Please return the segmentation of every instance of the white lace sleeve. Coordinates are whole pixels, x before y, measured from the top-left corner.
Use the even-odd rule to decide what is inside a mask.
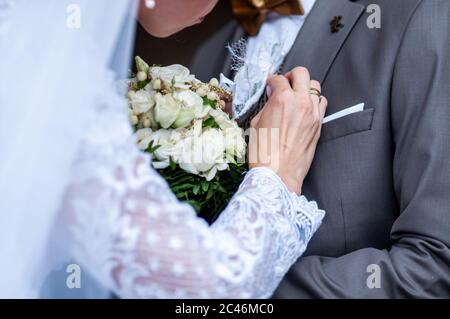
[[[270,297],[282,277],[305,249],[309,240],[320,224],[324,214],[316,205],[289,192],[277,175],[266,169],[255,169],[250,171],[232,200],[215,224],[211,227],[197,216],[191,206],[179,202],[170,190],[167,184],[150,166],[150,158],[137,149],[126,116],[123,112],[106,109],[100,112],[95,126],[87,134],[81,149],[79,158],[74,167],[74,177],[68,190],[64,216],[72,218],[70,222],[73,246],[71,250],[78,262],[102,283],[124,298],[140,297],[145,298],[261,298]]]

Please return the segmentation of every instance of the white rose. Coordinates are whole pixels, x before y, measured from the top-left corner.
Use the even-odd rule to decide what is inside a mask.
[[[211,128],[204,131],[201,136],[201,140],[203,152],[203,162],[198,165],[199,170],[204,172],[209,171],[212,165],[223,162],[223,160],[225,149],[225,141],[223,133],[221,130]]]
[[[144,90],[150,93],[150,95],[151,93],[153,97],[155,95],[159,92],[158,91],[154,89],[152,84],[151,83],[147,84],[144,88]]]
[[[149,146],[151,141],[152,141],[152,130],[148,128],[144,128],[137,131],[136,131],[135,135],[137,142],[138,148],[142,150],[146,150]]]
[[[189,90],[186,90],[173,93],[175,99],[180,102],[181,106],[180,112],[173,126],[177,128],[182,128],[188,126],[195,118],[199,118],[203,117],[208,110],[207,109],[205,113],[205,108],[203,104],[203,99],[197,94]]]
[[[190,85],[185,83],[187,83],[195,80],[195,76],[190,74],[189,69],[179,64],[174,64],[176,65],[172,65],[164,67],[151,67],[149,71],[150,75],[152,79],[159,79],[163,81],[166,87],[173,87],[177,88],[186,89],[190,87]]]
[[[209,181],[213,179],[218,171],[226,169],[228,166],[224,161],[225,142],[224,137],[221,131],[217,129],[208,129],[199,136],[193,129],[184,139],[179,141],[175,147],[178,155],[176,161],[182,169],[190,173],[203,176]]]
[[[237,126],[232,128],[228,128],[224,130],[225,140],[225,149],[228,155],[234,156],[240,159],[244,159],[246,151],[247,146],[243,134],[243,130]]]
[[[174,146],[177,140],[177,136],[173,136],[171,131],[162,129],[155,131],[150,130],[152,129],[139,129],[135,135],[137,140],[138,148],[144,151],[147,150],[151,143],[153,147],[158,146],[153,153],[154,159],[153,157],[152,165],[157,169],[162,169],[168,167],[170,164],[170,159],[172,155]]]
[[[181,107],[180,103],[175,100],[171,94],[163,95],[158,92],[155,96],[156,105],[155,108],[155,119],[162,127],[167,129],[174,123],[177,118],[180,111]]]
[[[212,109],[208,112],[214,119],[215,121],[223,131],[225,136],[225,146],[227,155],[231,156],[230,161],[232,157],[236,157],[239,159],[243,159],[245,155],[247,146],[244,137],[244,133],[242,129],[237,125],[237,123],[229,118],[228,114],[221,110],[217,109]]]
[[[171,131],[161,129],[153,132],[152,136],[153,146],[159,146],[153,153],[154,157],[152,164],[156,169],[164,169],[170,165],[170,158],[171,158],[175,142],[173,141]]]
[[[235,122],[229,118],[228,114],[221,110],[212,108],[209,110],[209,114],[213,117],[215,121],[219,126],[220,128],[224,130],[229,128],[233,128],[237,127],[237,126],[236,122]]]
[[[130,99],[130,103],[133,110],[137,115],[147,112],[154,106],[155,102],[154,96],[155,95],[150,92],[144,90],[140,90],[131,95]]]
[[[173,154],[174,154],[173,160],[184,170],[192,174],[200,174],[193,164],[194,160],[194,147],[196,138],[195,137],[192,129],[184,133],[182,137],[178,139],[175,145]]]
[[[181,103],[182,103],[183,107],[188,108],[195,108],[202,107],[203,105],[203,100],[199,95],[194,92],[190,90],[181,90],[183,91],[178,91],[173,93],[173,97]]]
[[[227,169],[229,167],[227,163],[218,163],[207,172],[200,174],[201,176],[205,177],[207,181],[211,181],[216,175],[218,171],[222,171]]]

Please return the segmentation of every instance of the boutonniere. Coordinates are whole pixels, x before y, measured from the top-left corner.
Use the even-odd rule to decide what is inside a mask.
[[[334,17],[330,23],[331,31],[331,33],[335,33],[339,32],[339,31],[343,26],[344,28],[344,24],[342,24],[342,16],[334,16]]]

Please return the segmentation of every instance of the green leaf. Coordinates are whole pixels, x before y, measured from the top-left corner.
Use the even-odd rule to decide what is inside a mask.
[[[157,145],[149,149],[149,152],[153,154],[155,151],[161,147],[161,145]]]
[[[137,84],[137,90],[141,90],[145,88],[150,82],[149,80],[144,80],[146,81],[138,81]]]
[[[222,185],[218,184],[217,187],[217,189],[219,192],[226,193],[226,191],[224,187]]]
[[[151,148],[153,147],[154,141],[152,141],[148,144],[150,145],[148,146],[146,151],[149,152],[150,152]]]
[[[207,200],[211,199],[214,194],[214,192],[213,188],[210,188],[207,194],[206,199]]]
[[[208,182],[204,177],[188,173],[182,169],[175,163],[171,159],[171,166],[158,171],[165,179],[176,196],[180,201],[188,203],[195,209],[199,216],[210,222],[214,220],[226,206],[238,188],[242,180],[247,169],[247,164],[230,164],[229,169],[218,172],[214,179]]]
[[[200,185],[198,184],[194,186],[193,190],[192,190],[194,195],[198,195],[198,194],[200,190]]]
[[[186,176],[181,176],[177,178],[176,177],[176,182],[174,182],[178,185],[179,185],[189,182],[193,183],[195,182],[193,178],[191,177],[193,176],[188,175]]]
[[[160,145],[154,145],[154,141],[151,141],[149,145],[146,150],[146,152],[150,153],[151,154],[152,154],[158,149],[162,146]]]
[[[196,186],[194,184],[186,183],[188,184],[184,184],[179,186],[174,187],[173,190],[177,192],[191,190]]]
[[[203,125],[204,129],[206,127],[217,128],[217,129],[221,127],[217,124],[217,123],[214,118],[210,116],[211,117],[209,117],[205,120],[203,121]]]
[[[205,106],[209,106],[213,108],[217,108],[217,101],[208,99],[207,96],[204,96],[203,99],[203,103]]]
[[[187,201],[187,203],[191,205],[196,211],[200,211],[201,209],[201,204],[195,201],[191,200],[192,201]]]
[[[206,181],[202,181],[201,183],[201,187],[204,192],[207,192],[209,187],[209,183]]]
[[[171,158],[170,161],[170,168],[175,169],[177,168],[177,163],[172,160]]]

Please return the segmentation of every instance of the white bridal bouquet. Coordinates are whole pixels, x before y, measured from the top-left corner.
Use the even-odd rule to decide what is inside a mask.
[[[136,131],[136,137],[139,148],[151,154],[153,159],[152,164],[168,182],[172,190],[180,200],[190,203],[202,217],[211,220],[224,208],[242,180],[246,167],[245,163],[246,147],[243,130],[238,126],[237,122],[231,119],[225,111],[226,102],[231,102],[231,93],[220,87],[217,79],[213,79],[206,85],[195,78],[186,67],[180,65],[162,66],[150,66],[139,57],[135,57],[137,73],[133,74],[129,82],[128,98],[130,119]]]

